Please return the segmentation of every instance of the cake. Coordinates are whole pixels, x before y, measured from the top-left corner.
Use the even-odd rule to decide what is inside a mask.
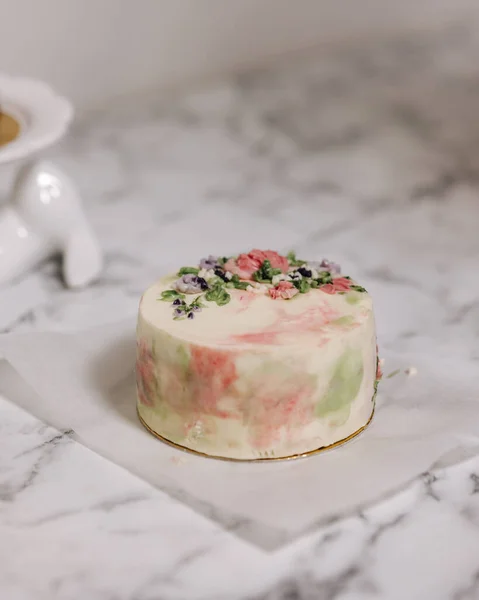
[[[307,454],[346,441],[363,430],[372,417],[378,380],[380,375],[372,301],[366,290],[349,277],[341,274],[339,266],[327,260],[314,262],[297,259],[294,253],[283,256],[274,251],[253,250],[234,257],[209,257],[160,279],[143,294],[140,303],[137,330],[137,389],[139,418],[149,430],[165,441],[200,454],[227,459],[252,460],[288,458]]]

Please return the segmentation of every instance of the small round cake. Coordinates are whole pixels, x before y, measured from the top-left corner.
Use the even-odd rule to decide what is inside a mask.
[[[340,272],[339,266],[327,260],[314,262],[297,259],[293,252],[284,257],[271,250],[253,250],[235,257],[208,257],[195,266],[182,267],[176,274],[161,278],[145,292],[140,303],[137,331],[137,384],[139,417],[149,430],[164,440],[186,449],[212,457],[243,460],[279,459],[300,456],[346,441],[363,430],[373,415],[376,387],[380,376],[372,301],[365,289]]]

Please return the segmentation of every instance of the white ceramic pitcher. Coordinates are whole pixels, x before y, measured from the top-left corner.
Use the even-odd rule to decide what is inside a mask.
[[[86,285],[97,277],[102,267],[102,255],[99,245],[83,212],[79,195],[75,186],[69,177],[52,164],[42,161],[22,167],[17,177],[10,202],[0,210],[0,285],[4,284],[40,263],[51,256],[61,254],[64,280],[68,287],[77,287]]]
[[[0,109],[19,125],[19,133],[15,138],[0,147],[0,164],[26,158],[31,162],[20,169],[8,202],[0,207],[0,287],[51,256],[60,254],[63,258],[63,272],[65,284],[70,287],[85,286],[97,277],[102,267],[102,252],[82,208],[80,196],[72,180],[55,165],[44,161],[33,162],[30,157],[39,150],[51,145],[65,133],[73,115],[72,105],[64,98],[57,95],[43,82],[0,74]]]

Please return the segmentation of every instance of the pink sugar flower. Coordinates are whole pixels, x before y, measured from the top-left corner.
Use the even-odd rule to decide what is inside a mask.
[[[297,290],[291,282],[285,281],[281,281],[274,288],[270,288],[268,291],[271,298],[276,299],[280,298],[285,299],[290,299],[300,292]]]
[[[332,283],[326,284],[320,287],[320,290],[328,294],[335,294],[339,292],[348,292],[353,284],[351,280],[347,278],[343,277],[338,277],[333,279]]]
[[[268,259],[273,269],[280,269],[284,273],[288,272],[289,267],[289,263],[287,258],[281,255],[274,251],[270,250],[260,251],[262,250],[253,249],[248,255],[252,257],[260,260],[261,263]]]
[[[252,280],[254,272],[257,271],[265,260],[269,260],[272,268],[279,269],[285,274],[288,270],[289,266],[288,259],[271,250],[261,251],[263,250],[254,249],[247,254],[240,254],[236,259],[232,258],[227,261],[224,266],[225,270],[237,275],[244,280]]]

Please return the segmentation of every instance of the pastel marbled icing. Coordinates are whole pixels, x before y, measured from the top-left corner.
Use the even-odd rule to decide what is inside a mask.
[[[376,334],[371,297],[365,292],[353,291],[330,293],[317,288],[288,300],[273,299],[270,295],[239,289],[229,290],[232,299],[223,307],[209,301],[198,319],[173,320],[170,305],[158,300],[176,277],[170,276],[159,280],[144,293],[140,305],[137,332],[138,345],[137,374],[139,415],[149,428],[168,440],[192,450],[212,456],[237,459],[280,458],[309,452],[347,438],[365,426],[372,416],[377,372]]]

